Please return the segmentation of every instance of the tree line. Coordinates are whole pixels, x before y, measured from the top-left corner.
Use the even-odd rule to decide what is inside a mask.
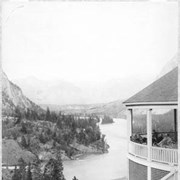
[[[28,109],[24,112],[16,108],[15,113],[15,120],[13,124],[12,121],[10,127],[7,122],[3,122],[3,132],[5,131],[7,133],[3,133],[3,137],[9,138],[13,138],[15,140],[20,137],[21,139],[20,145],[34,154],[41,150],[38,142],[45,144],[51,141],[53,142],[53,149],[56,149],[56,158],[49,159],[44,168],[43,172],[41,172],[40,167],[40,162],[38,161],[28,165],[24,163],[22,158],[19,162],[19,170],[16,166],[13,176],[12,175],[12,180],[53,180],[65,180],[63,173],[63,167],[60,152],[62,149],[68,157],[72,156],[76,153],[75,149],[70,146],[74,141],[80,144],[87,146],[95,142],[100,141],[102,146],[106,143],[104,139],[106,137],[101,134],[98,124],[99,118],[95,116],[89,116],[83,117],[71,114],[67,115],[61,113],[51,112],[47,107],[46,111],[39,113],[35,111]],[[78,180],[74,175],[73,180]],[[34,141],[34,136],[35,138],[38,141]]]

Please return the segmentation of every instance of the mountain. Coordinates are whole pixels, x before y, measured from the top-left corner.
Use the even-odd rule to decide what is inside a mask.
[[[47,104],[40,104],[40,105],[45,111],[47,108],[47,107],[52,111],[59,112],[59,111],[64,113],[67,114],[85,114],[88,109],[92,108],[97,106],[97,104],[73,104],[63,105]]]
[[[97,106],[87,109],[86,113],[103,115],[107,115],[113,118],[125,118],[125,109],[126,109],[124,105],[123,106],[123,102],[122,100],[118,100],[116,101],[104,104]]]
[[[22,111],[24,111],[27,109],[29,109],[35,111],[39,111],[39,112],[43,111],[39,106],[34,103],[25,96],[20,88],[21,87],[19,87],[10,81],[9,80],[7,76],[3,71],[2,74],[2,114],[5,115],[10,115],[14,114],[16,108],[18,108]]]
[[[134,78],[113,79],[108,81],[100,82],[73,82],[73,83],[57,79],[46,81],[40,80],[34,77],[29,77],[22,79],[16,79],[15,81],[22,89],[25,95],[36,103],[41,105],[45,109],[48,105],[51,110],[60,111],[67,113],[87,113],[106,114],[113,117],[117,117],[124,116],[124,107],[122,103],[121,99],[125,99],[131,96],[149,84],[150,80],[143,81],[140,79],[134,77]],[[157,78],[162,76],[174,68],[178,63],[177,55],[175,55],[162,69],[160,73]],[[28,106],[25,99],[25,105],[23,106]],[[12,83],[15,89],[17,86]],[[13,103],[9,102],[12,108]],[[10,98],[12,93],[9,93]],[[6,95],[3,96],[6,98]]]
[[[44,109],[49,108],[54,111],[60,111],[68,114],[73,113],[85,114],[84,113],[90,114],[107,115],[115,118],[118,117],[125,118],[125,108],[122,103],[122,99],[126,99],[141,89],[146,85],[148,85],[149,81],[143,81],[135,77],[133,78],[112,79],[107,81],[101,82],[68,82],[61,80],[52,80],[46,81],[40,80],[34,77],[29,77],[27,78],[14,80],[22,89],[26,96],[31,99],[36,103],[40,105]]]
[[[60,80],[56,80],[48,81],[40,80],[34,77],[30,77],[22,79],[14,80],[14,82],[20,86],[27,97],[33,100],[35,103],[40,104],[66,104],[77,103],[81,102],[84,103],[83,98],[81,95],[81,89],[73,84],[65,81]]]
[[[174,57],[167,62],[160,72],[157,78],[157,79],[161,77],[172,70],[173,69],[178,65],[179,62],[180,64],[180,60],[178,60],[177,53]]]
[[[61,105],[56,105],[46,104],[42,104],[41,107],[45,109],[48,107],[49,107],[51,111],[55,111],[58,112],[60,111],[66,114],[95,114],[101,116],[105,115],[109,116],[113,118],[124,118],[125,116],[125,106],[121,103],[124,101],[120,100],[118,100],[109,103],[93,104],[83,105],[85,104],[79,104]]]
[[[118,99],[123,99],[127,98],[142,88],[147,82],[141,80],[136,78],[131,79],[133,78],[113,79],[108,81],[102,82],[69,82],[61,80],[51,80],[43,81],[45,80],[40,80],[34,77],[29,77],[27,78],[14,80],[15,83],[21,87],[25,95],[36,103],[39,104],[50,104],[61,105],[74,104],[78,105],[84,104],[88,105],[89,104],[101,104],[108,103],[114,101]]]

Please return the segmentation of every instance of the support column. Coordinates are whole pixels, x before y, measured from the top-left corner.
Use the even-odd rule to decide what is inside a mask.
[[[176,179],[180,179],[180,0],[178,0],[178,30],[179,28],[178,35],[178,54],[177,52],[178,56],[177,54],[178,62],[178,124],[177,122],[178,126],[177,124],[178,128],[178,178]]]
[[[130,136],[134,135],[133,134],[133,109],[130,109],[131,118],[130,123]]]
[[[130,137],[132,134],[132,124],[131,126],[132,122],[132,109],[127,109],[126,113],[127,121],[127,151],[129,154],[129,147]],[[128,180],[129,180],[129,159],[127,159],[128,174],[127,175]]]
[[[179,63],[178,70],[178,114],[177,118],[178,116],[177,122],[177,126],[178,140],[177,139],[178,143],[178,175],[177,179],[180,179],[180,65]],[[179,3],[179,16],[180,14],[180,1],[178,1]],[[179,41],[180,39],[180,34],[179,36]],[[179,59],[180,59],[180,55],[179,55]],[[180,48],[179,46],[179,50],[180,51]],[[179,51],[179,54],[180,54],[180,52]],[[180,19],[179,20],[180,22]],[[180,28],[180,25],[179,26]]]
[[[175,138],[175,142],[177,142],[177,109],[174,109],[174,126]]]
[[[150,164],[151,160],[151,154],[152,140],[152,109],[148,109],[147,116],[147,141],[148,155],[148,159],[147,159]],[[148,166],[148,180],[151,180],[151,168],[152,167]]]
[[[129,145],[130,137],[132,134],[132,109],[127,109],[126,115],[127,119],[127,133],[128,143]]]

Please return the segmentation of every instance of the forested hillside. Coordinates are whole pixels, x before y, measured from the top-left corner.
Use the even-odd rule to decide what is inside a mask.
[[[3,73],[3,108],[2,131],[3,144],[2,149],[2,159],[3,167],[8,167],[12,166],[16,169],[12,171],[3,168],[3,179],[6,180],[50,180],[48,179],[64,180],[62,160],[67,160],[74,159],[78,156],[85,154],[98,153],[104,153],[108,151],[108,146],[105,140],[105,136],[100,131],[98,124],[99,118],[93,115],[89,116],[66,115],[61,112],[53,112],[48,109],[44,110],[24,96],[20,88],[8,80],[7,76]]]

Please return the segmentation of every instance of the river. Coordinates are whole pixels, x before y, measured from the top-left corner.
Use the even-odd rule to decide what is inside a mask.
[[[114,119],[115,123],[112,124],[100,125],[101,132],[106,135],[106,139],[108,144],[110,145],[109,152],[104,154],[96,155],[90,155],[82,158],[78,160],[74,160],[68,161],[63,162],[64,168],[64,173],[66,180],[72,180],[75,175],[78,179],[79,180],[114,180],[119,178],[124,177],[127,175],[127,160],[126,155],[127,149],[126,134],[127,136],[126,129],[126,120],[122,119]]]

